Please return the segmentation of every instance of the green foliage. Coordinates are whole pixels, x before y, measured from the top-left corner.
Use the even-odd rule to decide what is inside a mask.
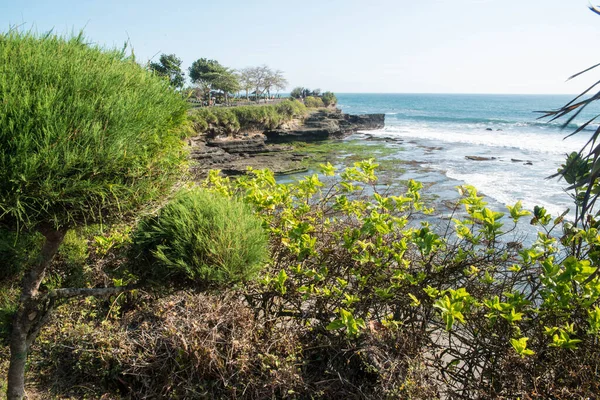
[[[36,233],[20,232],[20,233],[5,229],[0,228],[0,259],[3,265],[0,269],[0,285],[4,282],[10,281],[19,278],[26,266],[35,261],[41,247],[42,237]]]
[[[287,99],[279,103],[275,106],[279,113],[280,113],[284,116],[284,120],[291,118],[301,117],[307,115],[307,110],[304,104],[299,101],[291,99]]]
[[[184,157],[179,128],[185,120],[186,104],[169,86],[168,82],[146,71],[122,51],[106,50],[88,45],[84,36],[65,38],[48,35],[42,37],[13,31],[0,37],[0,133],[0,222],[12,228],[33,228],[40,224],[66,227],[116,216],[141,205],[165,190],[180,173],[179,168]]]
[[[337,98],[333,92],[327,91],[322,94],[321,98],[323,102],[326,107],[331,106],[337,104]]]
[[[184,84],[184,75],[181,70],[181,66],[182,60],[175,56],[175,54],[161,54],[158,63],[154,62],[149,63],[149,69],[161,76],[166,77],[174,88],[182,88]]]
[[[290,96],[294,99],[299,99],[303,98],[304,87],[296,87],[291,91]]]
[[[519,393],[512,384],[528,385],[527,380],[549,370],[556,371],[567,368],[577,359],[587,366],[573,375],[593,385],[584,375],[600,360],[600,351],[589,352],[595,345],[600,324],[600,279],[595,275],[596,265],[586,258],[566,257],[560,241],[550,235],[562,221],[538,206],[531,214],[519,204],[509,205],[507,214],[491,209],[472,186],[458,187],[460,198],[448,224],[435,227],[426,221],[434,211],[422,202],[420,192],[422,185],[409,181],[404,193],[379,193],[376,173],[377,165],[371,159],[337,173],[338,177],[326,182],[316,175],[308,176],[292,184],[278,185],[269,171],[250,171],[251,175],[231,181],[210,173],[205,186],[228,196],[241,195],[256,208],[271,232],[272,261],[257,288],[250,287],[246,295],[249,303],[268,316],[287,315],[298,325],[307,326],[324,335],[345,337],[349,340],[366,340],[377,326],[418,339],[422,350],[433,357],[428,367],[447,372],[449,358],[466,367],[453,369],[444,384],[468,397],[481,393]],[[594,257],[600,247],[598,229],[568,229],[559,238],[568,248],[576,242],[582,253]],[[510,236],[522,219],[532,214],[530,223],[539,228],[538,239],[528,247],[511,242]],[[324,175],[332,176],[336,169],[330,164],[320,168]],[[452,346],[440,346],[438,340],[446,335]],[[520,371],[521,377],[517,378],[499,365]],[[526,357],[533,360],[535,367],[515,361]],[[550,389],[554,382],[543,383]],[[475,365],[480,372],[470,372]]]
[[[202,58],[193,62],[189,69],[189,75],[192,82],[206,87],[210,90],[218,90],[224,93],[232,93],[238,91],[240,88],[240,84],[237,76],[234,71],[221,65],[218,61]]]
[[[200,133],[211,131],[215,133],[231,135],[238,133],[241,129],[248,130],[262,130],[273,129],[277,127],[281,124],[292,119],[304,116],[307,112],[306,108],[301,102],[294,100],[286,100],[275,105],[247,106],[243,106],[227,108],[200,108],[191,113],[189,118],[195,130]]]
[[[142,273],[142,278],[148,278],[163,284],[165,278],[201,287],[208,284],[220,285],[246,281],[255,276],[267,260],[267,237],[260,220],[253,215],[249,207],[235,199],[230,199],[198,189],[184,189],[154,217],[142,221],[134,235],[134,245],[137,252],[149,256],[150,265]]]
[[[304,103],[307,107],[311,108],[315,108],[324,107],[325,105],[323,101],[320,97],[309,96],[305,98]]]

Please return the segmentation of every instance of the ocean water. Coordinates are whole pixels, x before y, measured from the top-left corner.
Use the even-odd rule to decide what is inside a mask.
[[[540,116],[535,111],[556,109],[570,101],[573,96],[565,95],[481,95],[445,94],[338,94],[338,105],[344,112],[352,114],[375,113],[386,113],[385,127],[381,130],[359,133],[356,137],[366,140],[389,139],[390,146],[396,146],[398,150],[394,156],[399,160],[410,161],[408,169],[399,179],[414,178],[431,182],[434,193],[438,184],[440,191],[465,183],[472,185],[489,198],[496,209],[521,200],[526,208],[531,209],[536,205],[542,206],[555,215],[569,208],[573,210],[572,198],[563,189],[568,186],[564,180],[546,178],[556,172],[568,153],[577,151],[585,145],[595,127],[589,127],[573,137],[565,139],[594,110],[589,110],[579,119],[562,131],[561,120],[553,123],[536,119]],[[470,156],[487,158],[490,160],[476,161],[466,158]]]

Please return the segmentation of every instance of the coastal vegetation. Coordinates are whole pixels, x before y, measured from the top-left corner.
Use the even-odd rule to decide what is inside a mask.
[[[316,89],[312,90],[304,87],[296,87],[290,92],[290,96],[295,99],[303,100],[307,107],[325,107],[334,106],[337,102],[337,98],[333,92],[327,91],[321,94],[320,89]]]
[[[272,105],[250,106],[242,106],[226,108],[220,108],[208,107],[196,109],[191,112],[189,118],[196,132],[201,133],[209,132],[213,137],[220,134],[231,136],[238,133],[242,129],[247,132],[262,132],[269,129],[273,129],[286,122],[296,118],[300,118],[306,115],[308,111],[304,104],[296,100],[287,99],[279,103]]]
[[[330,144],[313,151],[312,166],[319,169],[291,183],[278,183],[272,171],[253,168],[234,180],[213,169],[202,182],[188,181],[184,139],[197,132],[212,137],[263,132],[307,115],[308,108],[335,105],[335,94],[296,87],[290,100],[257,106],[188,108],[179,90],[180,62],[173,54],[144,69],[122,51],[106,50],[87,45],[83,36],[65,38],[13,32],[0,36],[0,259],[0,352],[10,400],[25,397],[25,375],[41,397],[188,398],[593,398],[600,390],[600,330],[599,223],[593,209],[597,188],[597,150],[572,154],[559,171],[574,191],[577,220],[565,221],[566,214],[553,216],[540,206],[528,212],[518,201],[502,210],[492,209],[473,186],[463,185],[443,218],[422,196],[422,184],[409,179],[393,186],[381,184],[380,163],[370,158],[375,151],[383,159],[391,149],[351,142],[342,147]],[[244,69],[245,78],[214,60],[200,58],[188,71],[192,81],[207,89],[209,105],[215,90],[227,100],[231,92],[254,90],[257,100],[279,86],[265,81],[269,68]],[[536,228],[535,240],[523,242],[519,228],[525,224]],[[328,153],[342,154],[350,165],[340,168],[328,162]],[[587,100],[548,114],[560,117],[592,102]]]
[[[8,397],[15,400],[24,397],[24,377],[27,354],[55,303],[83,294],[112,294],[114,290],[83,288],[48,288],[47,275],[55,255],[70,230],[93,223],[108,224],[146,205],[160,195],[166,193],[181,173],[185,158],[181,140],[186,118],[186,104],[164,80],[155,78],[122,51],[107,51],[86,45],[83,35],[67,38],[49,35],[42,37],[12,31],[0,37],[0,97],[3,101],[0,116],[0,222],[2,228],[13,234],[37,235],[39,245],[37,254],[26,262],[9,268],[14,282],[21,281],[10,333],[10,364],[8,372]]]

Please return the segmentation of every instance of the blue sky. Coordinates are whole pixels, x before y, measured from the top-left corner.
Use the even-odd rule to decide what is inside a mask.
[[[186,69],[195,59],[203,57],[215,59],[228,67],[239,68],[264,64],[284,71],[291,87],[299,85],[338,92],[469,93],[576,93],[592,82],[594,74],[565,83],[567,77],[600,61],[600,54],[592,51],[600,36],[600,17],[587,10],[586,0],[361,0],[304,0],[300,1],[268,0],[197,0],[193,1],[63,0],[0,0],[0,26],[4,32],[14,24],[44,32],[52,29],[59,34],[83,28],[91,41],[109,47],[120,46],[129,39],[140,62],[162,53],[174,53],[181,58]]]

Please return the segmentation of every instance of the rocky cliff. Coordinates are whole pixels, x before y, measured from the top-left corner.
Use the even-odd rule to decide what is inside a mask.
[[[261,134],[245,132],[235,137],[208,139],[204,136],[199,136],[190,140],[189,144],[191,148],[192,170],[195,175],[200,178],[210,169],[220,169],[223,173],[231,175],[244,173],[248,166],[257,169],[268,168],[279,174],[299,172],[303,170],[301,161],[306,157],[301,154],[293,152],[293,147],[283,143],[318,141],[333,139],[339,139],[361,130],[371,130],[384,128],[384,114],[351,115],[343,113],[339,110],[321,109],[300,120],[293,120],[275,129],[267,130]]]
[[[372,114],[356,115],[344,114],[338,109],[333,110],[327,109],[321,109],[305,118],[302,124],[296,125],[285,125],[273,130],[266,131],[265,134],[269,142],[277,143],[299,141],[317,141],[335,138],[341,138],[361,130],[369,130],[380,129],[384,127],[384,114]]]

